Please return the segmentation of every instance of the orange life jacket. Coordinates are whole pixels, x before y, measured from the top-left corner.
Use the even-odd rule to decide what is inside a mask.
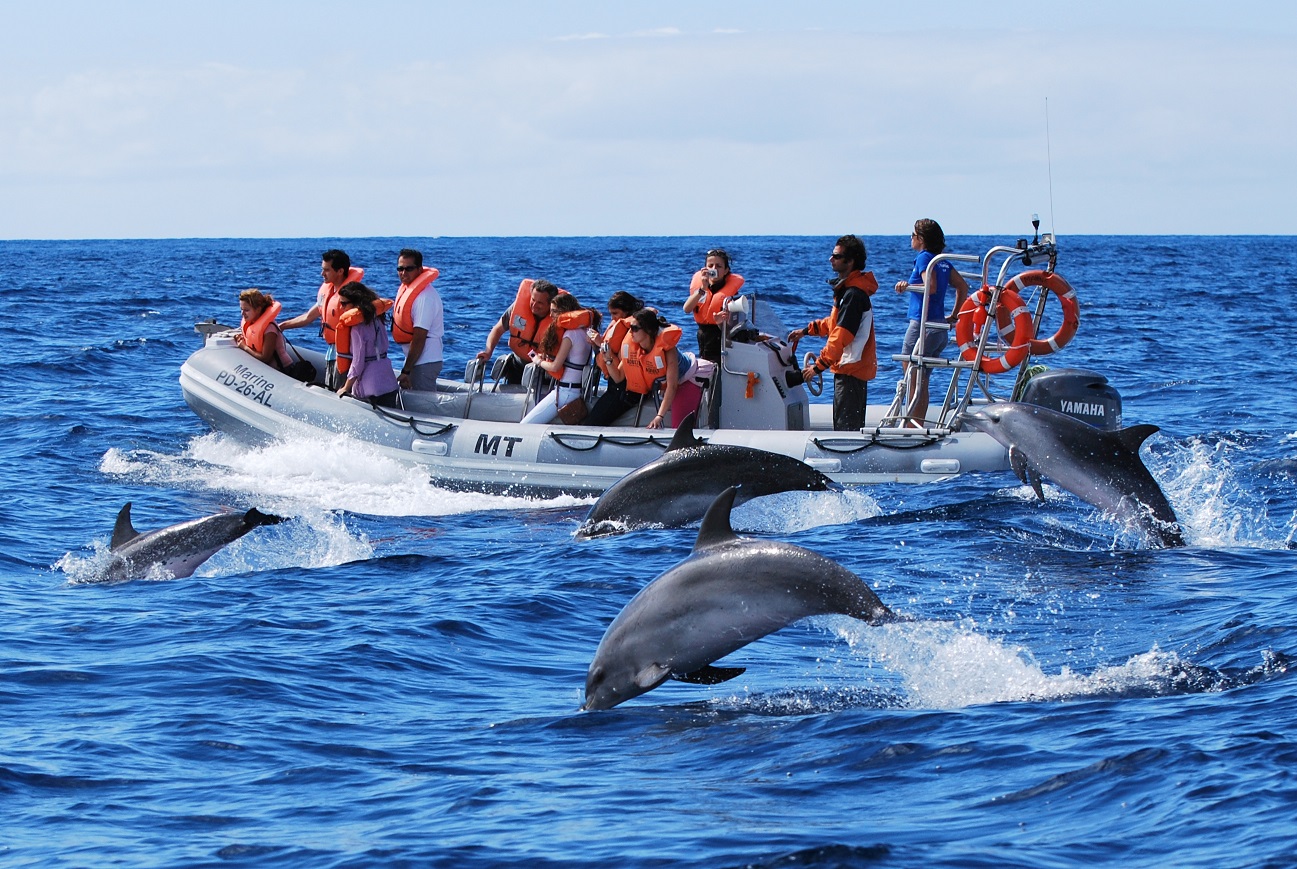
[[[277,301],[273,301],[251,324],[245,318],[241,324],[245,345],[259,355],[264,347],[265,335],[275,322],[277,316],[282,310],[281,304]],[[277,365],[281,370],[292,362],[283,343],[281,331],[281,342],[278,354]]]
[[[417,297],[439,277],[439,269],[425,266],[412,281],[402,283],[398,291],[393,315],[392,336],[396,343],[404,345],[411,343],[413,336],[412,309]]]
[[[321,314],[321,332],[327,344],[335,344],[335,331],[339,317],[342,311],[341,302],[338,291],[348,283],[363,281],[364,270],[354,266],[349,268],[346,278],[337,285],[327,282],[322,283],[318,292],[317,299],[323,299],[320,304]]]
[[[580,309],[573,311],[560,313],[555,321],[556,330],[559,334],[559,341],[562,341],[562,333],[576,329],[585,330],[589,328],[593,321],[593,313],[587,309]],[[553,379],[568,386],[575,384],[580,385],[584,371],[589,362],[578,364],[570,357],[564,361],[564,368],[577,372],[575,377],[566,373],[559,375],[548,372]]]
[[[539,350],[539,340],[549,325],[551,318],[548,313],[542,318],[537,318],[531,308],[531,291],[533,279],[524,279],[520,284],[517,295],[511,309],[509,324],[509,347],[517,356],[526,362],[530,352]]]
[[[627,391],[643,395],[648,395],[656,381],[666,376],[667,370],[667,350],[675,348],[681,337],[682,331],[679,326],[669,325],[661,329],[653,346],[648,351],[644,351],[629,331],[622,344],[622,371],[626,378]]]
[[[616,353],[620,353],[624,341],[627,335],[632,318],[615,319],[603,333],[601,347],[605,345],[610,348]],[[596,352],[596,363],[605,376],[612,379],[609,373],[608,366],[601,352]]]
[[[340,375],[344,374],[349,370],[352,358],[350,338],[352,328],[364,322],[363,314],[359,308],[351,308],[341,314],[336,325],[335,330],[337,357],[337,370]],[[393,307],[394,301],[380,298],[374,301],[375,317],[380,317]]]
[[[717,325],[714,315],[721,310],[726,300],[736,295],[745,282],[743,277],[733,273],[728,274],[720,289],[713,292],[708,288],[704,278],[704,270],[700,269],[693,277],[690,288],[690,296],[700,288],[704,290],[704,295],[692,313],[696,322],[701,325]]]

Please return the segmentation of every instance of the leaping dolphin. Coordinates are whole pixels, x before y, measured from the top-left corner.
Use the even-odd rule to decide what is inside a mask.
[[[827,491],[841,488],[822,473],[796,458],[750,447],[734,445],[708,444],[694,434],[695,416],[691,413],[680,423],[666,452],[659,458],[627,474],[599,497],[575,535],[582,540],[649,526],[680,527],[700,520],[720,493],[730,486],[739,486],[738,504],[765,495],[788,491]]]
[[[175,524],[164,528],[144,533],[137,532],[131,521],[131,503],[127,502],[118,514],[111,542],[112,558],[99,576],[100,581],[116,581],[141,578],[156,568],[176,578],[188,577],[200,565],[225,546],[257,527],[285,522],[283,517],[263,513],[253,508],[244,513],[226,512]]]
[[[1066,490],[1124,522],[1133,522],[1162,546],[1184,546],[1181,526],[1163,492],[1138,455],[1141,444],[1160,428],[1145,423],[1115,431],[1101,430],[1064,413],[1028,403],[998,402],[961,417],[967,426],[987,433],[1008,448],[1011,467],[1022,481],[1031,485],[1042,500],[1041,477],[1047,477]]]
[[[732,486],[717,497],[704,517],[692,554],[645,586],[624,608],[605,632],[588,670],[583,710],[605,710],[657,687],[668,678],[711,685],[738,676],[744,669],[713,667],[712,662],[801,618],[838,612],[873,624],[895,617],[861,579],[837,563],[810,550],[782,542],[738,538],[729,524],[736,491]]]

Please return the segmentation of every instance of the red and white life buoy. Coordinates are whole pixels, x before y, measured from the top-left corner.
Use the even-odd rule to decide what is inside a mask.
[[[1012,331],[1003,328],[1002,333],[1014,343],[1000,356],[994,357],[983,354],[979,366],[980,371],[991,374],[1003,373],[1014,368],[1027,358],[1034,333],[1031,315],[1019,294],[1007,287],[1000,292],[997,305],[997,322],[1012,323]],[[956,339],[963,359],[970,362],[976,358],[978,339],[989,317],[987,309],[992,295],[992,288],[983,286],[969,296],[960,310],[955,328]]]
[[[1053,335],[1046,339],[1033,339],[1030,343],[1030,351],[1033,356],[1047,355],[1056,352],[1066,346],[1075,335],[1079,326],[1079,303],[1074,289],[1058,274],[1041,270],[1035,270],[1022,273],[1016,276],[1006,284],[1006,289],[1012,289],[1021,296],[1026,294],[1026,286],[1041,286],[1058,297],[1063,311],[1063,323]]]

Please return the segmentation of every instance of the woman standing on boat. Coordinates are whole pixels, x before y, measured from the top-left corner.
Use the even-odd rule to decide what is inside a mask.
[[[388,407],[397,407],[398,387],[394,370],[388,356],[388,343],[387,332],[379,318],[376,307],[377,295],[363,284],[354,282],[344,285],[339,292],[343,314],[352,309],[360,310],[362,321],[350,327],[350,362],[343,385],[336,390],[339,396],[350,395],[377,405]]]
[[[911,291],[908,304],[909,322],[901,353],[910,356],[923,334],[923,343],[919,355],[926,358],[939,357],[949,340],[949,326],[954,324],[968,292],[967,282],[948,261],[939,262],[933,269],[933,282],[925,288],[925,274],[931,261],[945,250],[944,231],[934,219],[920,219],[915,222],[911,237],[911,247],[918,252],[909,281],[899,281],[894,288],[899,293]],[[924,425],[929,403],[930,367],[916,366],[912,372],[909,362],[903,362],[909,401],[904,413],[909,420],[920,427]],[[945,300],[948,287],[953,285],[957,291],[953,311],[948,318],[945,313]],[[923,311],[925,295],[927,299],[927,316],[924,324]]]
[[[270,296],[255,288],[248,288],[239,294],[239,304],[242,315],[241,330],[234,335],[236,344],[263,363],[282,371],[286,370],[292,362],[280,327],[275,320],[282,306]]]
[[[521,423],[549,423],[558,416],[559,408],[582,397],[582,385],[585,372],[591,361],[592,347],[589,330],[597,331],[602,321],[601,315],[597,310],[583,308],[571,293],[556,295],[551,303],[549,324],[540,341],[540,353],[532,353],[530,359],[550,374],[557,383],[552,395],[547,394],[521,419]]]

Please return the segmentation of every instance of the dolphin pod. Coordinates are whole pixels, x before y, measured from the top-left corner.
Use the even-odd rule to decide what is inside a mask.
[[[644,527],[680,527],[700,520],[720,493],[730,486],[739,486],[738,504],[765,495],[788,491],[824,491],[841,488],[822,473],[793,457],[739,445],[707,444],[694,434],[695,416],[691,414],[681,421],[665,454],[626,475],[597,499],[576,535],[581,540]]]
[[[717,496],[704,517],[691,555],[649,583],[624,607],[605,632],[588,670],[583,710],[605,710],[659,686],[668,678],[711,685],[738,676],[744,669],[711,666],[716,660],[799,619],[836,612],[875,624],[895,616],[860,578],[837,563],[809,550],[783,542],[738,538],[729,523],[737,492],[732,486]]]
[[[1011,467],[1022,481],[1031,485],[1042,500],[1041,477],[1047,477],[1079,498],[1124,522],[1133,523],[1161,546],[1181,546],[1185,542],[1175,513],[1157,483],[1139,457],[1140,445],[1159,428],[1152,425],[1138,425],[1115,431],[1101,430],[1063,413],[1027,403],[1000,402],[963,416],[964,424],[988,434],[1008,448]]]
[[[118,514],[111,542],[111,559],[99,576],[100,581],[116,581],[142,578],[157,567],[176,578],[191,576],[196,568],[225,546],[257,527],[286,521],[281,517],[251,509],[245,513],[225,512],[176,524],[142,534],[133,527],[131,519],[131,503],[127,502]]]

